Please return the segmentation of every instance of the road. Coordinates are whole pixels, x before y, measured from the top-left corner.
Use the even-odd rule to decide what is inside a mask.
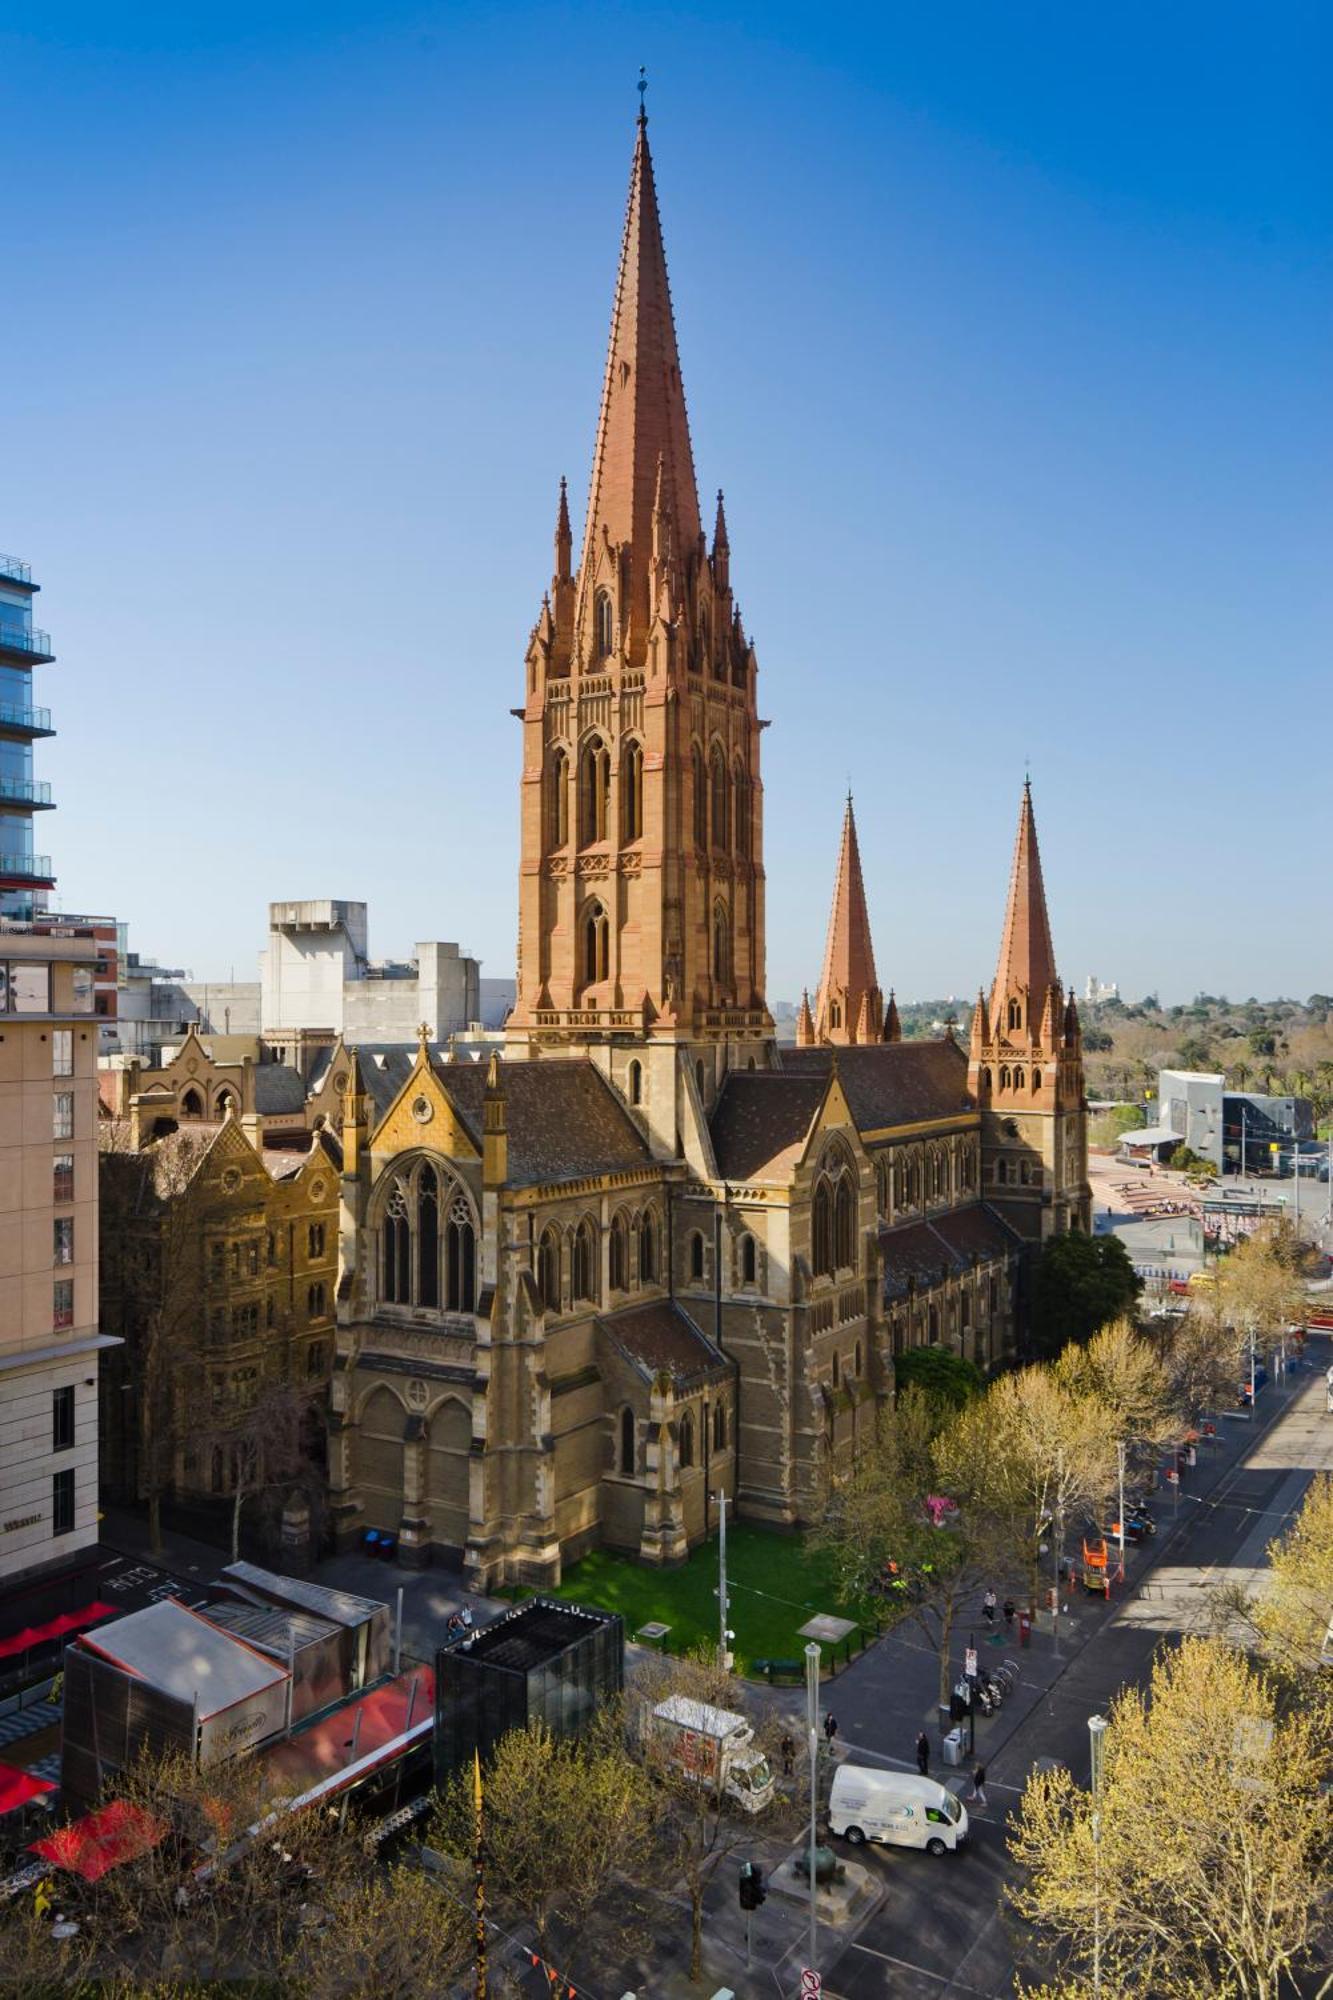
[[[1010,1995],[1018,1937],[1002,1913],[1002,1890],[1006,1877],[1005,1824],[1036,1757],[1059,1757],[1086,1784],[1089,1774],[1087,1723],[1126,1682],[1145,1683],[1157,1644],[1204,1627],[1210,1587],[1221,1579],[1251,1581],[1262,1571],[1264,1548],[1291,1517],[1315,1473],[1333,1470],[1333,1418],[1326,1415],[1322,1361],[1266,1426],[1262,1407],[1252,1439],[1208,1496],[1182,1498],[1177,1524],[1166,1510],[1151,1561],[1132,1590],[1040,1694],[1015,1733],[988,1760],[989,1812],[973,1818],[977,1839],[959,1856],[937,1860],[911,1851],[873,1852],[870,1864],[883,1877],[888,1897],[829,1967],[824,1992],[836,2000],[942,2000],[942,1996]]]

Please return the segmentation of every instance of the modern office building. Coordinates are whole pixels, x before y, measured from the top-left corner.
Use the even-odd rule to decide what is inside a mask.
[[[49,710],[33,704],[32,667],[52,661],[49,636],[32,624],[32,603],[37,589],[27,562],[0,554],[0,916],[26,921],[43,909],[54,879],[50,857],[35,850],[34,814],[52,808],[50,784],[33,778],[33,740],[53,734]]]

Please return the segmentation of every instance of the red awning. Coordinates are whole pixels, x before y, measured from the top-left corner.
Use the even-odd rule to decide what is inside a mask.
[[[34,1776],[28,1772],[6,1763],[0,1762],[0,1815],[13,1811],[33,1798],[52,1791],[56,1788],[51,1782]]]
[[[86,1817],[31,1845],[31,1851],[93,1883],[110,1869],[144,1854],[157,1845],[167,1831],[166,1825],[127,1801],[115,1800]]]
[[[78,1611],[62,1613],[40,1625],[27,1627],[8,1637],[0,1640],[0,1658],[11,1657],[59,1639],[72,1632],[85,1629],[105,1618],[115,1616],[115,1608],[100,1601],[96,1601]]]

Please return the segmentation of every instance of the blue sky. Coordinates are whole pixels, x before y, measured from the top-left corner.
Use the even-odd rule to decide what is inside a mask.
[[[760,654],[772,996],[791,997],[818,975],[844,793],[854,787],[881,980],[906,995],[971,991],[992,973],[1019,790],[1029,757],[1061,965],[1169,995],[1327,990],[1331,447],[1329,13],[1322,5],[893,5],[859,8],[283,4],[13,7],[0,0],[0,169],[7,219],[0,545],[33,561],[60,659],[38,677],[61,734],[37,753],[61,806],[43,825],[68,907],[117,911],[139,949],[204,976],[251,975],[269,898],[333,893],[370,901],[373,950],[398,954],[420,936],[458,937],[497,976],[513,971],[521,656],[549,574],[557,479],[566,472],[581,520],[642,62],[649,66],[651,127],[701,489],[726,488],[734,583]]]

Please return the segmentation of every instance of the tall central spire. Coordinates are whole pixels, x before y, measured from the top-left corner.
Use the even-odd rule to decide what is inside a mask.
[[[884,1019],[883,999],[878,986],[852,799],[849,793],[846,806],[832,908],[814,1018],[815,1041],[847,1044],[879,1041]]]
[[[1024,782],[1002,940],[990,1007],[990,1022],[998,1031],[1006,1021],[1006,1002],[1024,998],[1023,1026],[1036,1033],[1048,995],[1057,980],[1029,781]]]
[[[595,592],[603,584],[617,601],[617,634],[637,665],[642,662],[650,616],[650,570],[660,462],[662,506],[675,555],[688,559],[698,545],[701,524],[686,408],[645,114],[639,116],[592,470],[579,583],[578,633],[585,642],[593,634]]]

